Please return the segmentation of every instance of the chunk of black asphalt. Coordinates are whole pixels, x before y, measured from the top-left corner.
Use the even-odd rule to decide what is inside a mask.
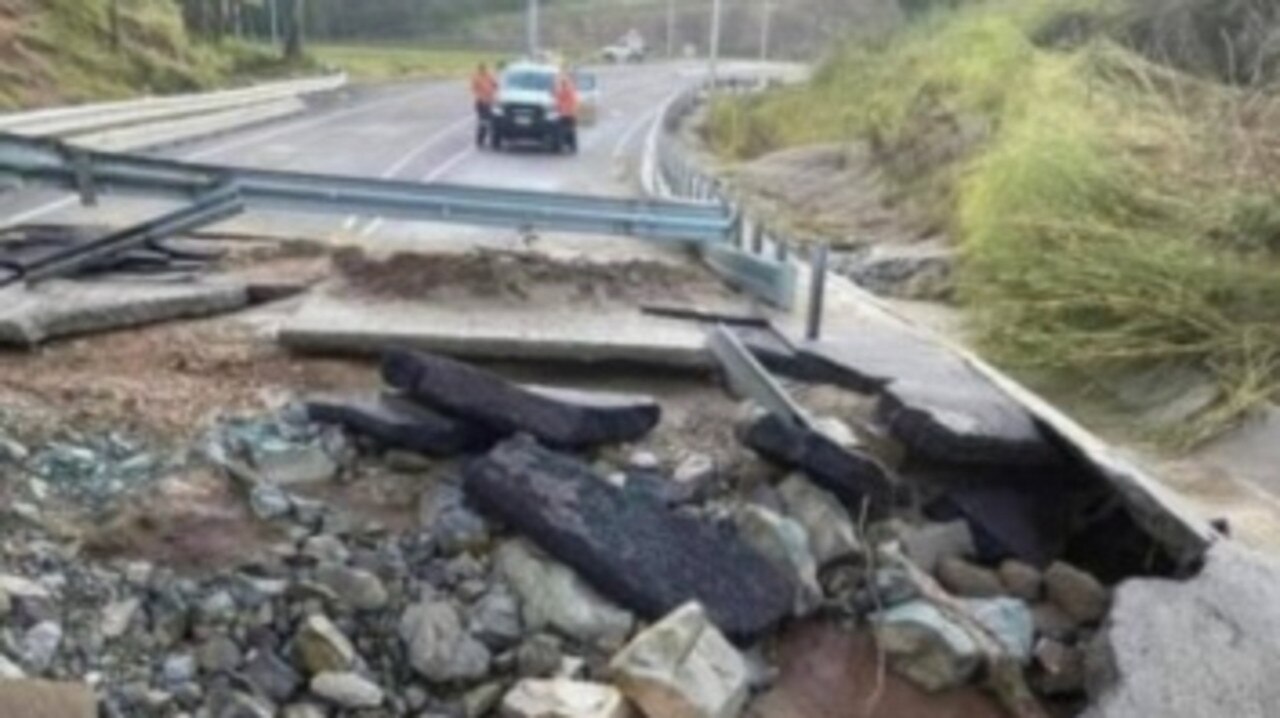
[[[308,415],[313,421],[342,425],[359,434],[369,436],[384,446],[402,449],[442,458],[488,449],[499,437],[485,427],[442,415],[399,396],[375,394],[343,397],[319,397],[308,400],[306,406]]]
[[[890,473],[873,458],[861,452],[843,447],[821,433],[793,423],[774,414],[766,414],[749,425],[741,436],[746,445],[770,461],[801,470],[822,487],[833,493],[855,515],[860,515],[865,502],[871,517],[881,516],[895,504],[898,488]]]
[[[889,431],[912,455],[929,460],[955,463],[1036,465],[1057,464],[1063,459],[1057,449],[1047,441],[1032,415],[953,352],[902,330],[868,325],[855,333],[846,334],[838,341],[813,342],[800,349],[811,374],[825,376],[828,381],[864,393],[880,395],[879,412]]]
[[[394,350],[383,356],[382,375],[387,384],[404,392],[420,403],[453,416],[480,423],[503,436],[525,431],[548,445],[564,448],[579,448],[638,440],[650,432],[661,418],[661,408],[652,398],[544,387],[528,387],[516,385],[489,371],[433,354]]]
[[[526,435],[503,442],[484,457],[474,460],[464,470],[464,489],[471,503],[534,541],[556,559],[569,566],[604,595],[648,620],[657,619],[690,600],[699,600],[717,626],[735,639],[748,640],[762,635],[788,614],[793,602],[793,584],[757,552],[733,534],[668,508],[646,493],[628,493],[609,484],[578,459],[546,449]]]

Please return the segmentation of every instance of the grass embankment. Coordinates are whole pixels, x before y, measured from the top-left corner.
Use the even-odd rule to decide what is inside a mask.
[[[1273,94],[1186,75],[1148,60],[1099,31],[1063,44],[1064,17],[1089,17],[1095,29],[1118,20],[1101,15],[1088,0],[991,1],[933,16],[876,45],[851,45],[836,52],[809,84],[743,102],[725,101],[713,109],[709,135],[721,153],[743,159],[795,144],[862,139],[870,143],[907,204],[944,225],[961,249],[960,297],[988,354],[1006,365],[1084,381],[1172,364],[1190,365],[1212,377],[1221,391],[1217,404],[1173,428],[1163,438],[1186,444],[1202,440],[1280,390],[1280,102]]]
[[[492,65],[500,58],[497,54],[466,50],[446,50],[400,46],[356,45],[312,45],[307,52],[324,65],[340,68],[356,80],[373,82],[420,78],[462,77],[470,74],[481,61]]]

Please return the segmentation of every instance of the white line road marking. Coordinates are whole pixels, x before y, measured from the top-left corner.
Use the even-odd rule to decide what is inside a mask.
[[[476,151],[474,147],[469,146],[437,166],[421,178],[421,182],[428,183],[435,181],[462,162],[474,155]],[[377,217],[360,232],[360,236],[366,238],[376,233],[385,223],[382,217]]]
[[[655,121],[656,117],[662,111],[661,107],[643,115],[636,121],[629,125],[624,133],[615,144],[612,155],[614,162],[621,160],[622,156],[637,134],[651,122]]]

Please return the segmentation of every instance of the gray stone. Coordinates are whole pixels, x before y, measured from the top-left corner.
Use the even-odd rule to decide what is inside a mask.
[[[237,610],[237,605],[230,592],[223,590],[211,594],[201,601],[198,607],[199,616],[201,620],[208,623],[221,624],[231,621],[235,617]]]
[[[322,707],[312,703],[295,703],[287,706],[282,711],[281,718],[328,718],[329,712]]]
[[[1007,559],[1000,564],[998,571],[999,576],[1008,594],[1024,600],[1033,602],[1039,600],[1043,591],[1043,574],[1033,566],[1013,559]]]
[[[968,562],[958,558],[947,558],[939,561],[936,573],[939,582],[949,591],[957,596],[979,598],[990,598],[1000,596],[1005,593],[1004,587],[995,571]]]
[[[243,660],[243,655],[236,643],[226,636],[215,635],[204,642],[197,651],[197,661],[201,669],[207,673],[220,673],[233,671],[239,666]]]
[[[309,557],[321,563],[334,564],[345,564],[349,557],[349,551],[338,537],[327,534],[317,534],[309,537],[305,540],[301,549],[302,555]]]
[[[278,486],[320,483],[333,480],[339,472],[339,466],[319,442],[302,444],[279,441],[255,443],[251,448],[251,456],[254,466],[265,480]]]
[[[256,690],[278,704],[285,702],[295,694],[303,683],[303,679],[291,665],[275,653],[268,650],[257,651],[244,668],[244,676]]]
[[[535,634],[521,644],[516,652],[516,660],[517,672],[521,677],[532,678],[545,678],[553,675],[561,668],[562,654],[559,642],[551,636],[544,634]]]
[[[181,654],[173,654],[166,657],[161,668],[161,674],[164,685],[168,687],[174,687],[195,680],[197,673],[197,662],[194,655],[186,653]]]
[[[350,709],[373,708],[382,704],[384,700],[383,690],[376,684],[353,672],[322,672],[313,677],[309,686],[312,693],[338,706]]]
[[[673,480],[681,484],[701,484],[714,478],[716,473],[716,462],[711,456],[701,453],[695,453],[687,456],[678,464],[673,473]]]
[[[245,693],[237,691],[229,693],[215,694],[215,698],[210,702],[210,706],[216,706],[211,712],[214,718],[273,718],[274,710],[268,703]]]
[[[870,291],[883,296],[920,301],[948,301],[954,292],[953,271],[955,263],[955,248],[943,239],[932,239],[926,241],[909,243],[893,242],[873,243],[864,250],[838,263],[838,271]]]
[[[286,492],[277,486],[269,484],[260,484],[253,487],[250,492],[250,506],[256,516],[267,521],[277,520],[288,516],[293,507],[292,500]]]
[[[1083,651],[1046,638],[1037,642],[1034,653],[1036,665],[1039,669],[1032,677],[1034,687],[1041,694],[1052,697],[1065,696],[1075,696],[1083,693],[1085,684],[1085,655]]]
[[[982,654],[979,646],[965,628],[949,617],[933,604],[923,600],[916,600],[896,606],[873,617],[874,629],[878,644],[889,657],[890,664],[896,672],[927,691],[936,692],[964,685],[977,671],[982,661]]]
[[[824,566],[832,561],[860,554],[863,549],[855,534],[853,523],[848,513],[835,496],[815,485],[799,473],[792,473],[777,488],[788,515],[804,526],[809,538],[809,545],[819,566]]]
[[[609,669],[615,686],[649,716],[667,718],[736,718],[742,711],[749,695],[750,673],[744,658],[710,621],[700,605],[690,602],[638,635],[610,661]]]
[[[523,633],[519,602],[510,592],[503,588],[494,588],[489,591],[475,604],[470,613],[469,620],[471,633],[493,650],[503,650],[518,643]]]
[[[128,630],[141,605],[141,601],[135,597],[123,600],[112,602],[103,609],[100,621],[100,628],[104,638],[113,639],[123,636]]]
[[[631,454],[628,460],[628,466],[632,469],[643,471],[656,471],[661,469],[661,462],[657,455],[650,451],[646,450],[637,450]]]
[[[423,527],[430,531],[437,546],[444,555],[453,556],[463,552],[483,549],[490,543],[490,532],[487,522],[467,505],[461,489],[453,484],[441,482],[433,485],[423,495],[420,507],[420,518]]]
[[[631,711],[621,693],[611,686],[601,684],[561,679],[549,680],[525,679],[516,684],[503,698],[501,708],[502,718],[629,718]]]
[[[1032,655],[1034,636],[1034,621],[1030,610],[1026,604],[1020,600],[1006,597],[987,599],[971,599],[961,601],[971,617],[989,631],[998,641],[1006,653],[1025,665],[1029,663]]]
[[[318,583],[332,591],[338,596],[339,600],[359,611],[371,611],[378,610],[386,606],[389,600],[389,595],[382,581],[372,573],[364,570],[335,564],[327,564],[316,569],[315,578]]]
[[[1044,581],[1047,598],[1074,620],[1081,623],[1090,624],[1097,623],[1105,617],[1110,601],[1109,591],[1091,575],[1063,562],[1055,562],[1044,572]]]
[[[847,449],[861,447],[861,443],[855,433],[849,425],[837,417],[826,416],[813,419],[813,428],[825,436],[839,447]]]
[[[1086,663],[1086,687],[1091,702],[1083,718],[1128,718],[1132,716],[1243,717],[1274,716],[1280,701],[1280,651],[1276,651],[1276,636],[1280,635],[1280,562],[1224,539],[1209,546],[1201,573],[1187,580],[1133,579],[1119,584],[1108,619],[1090,647]]]
[[[1067,642],[1073,640],[1079,628],[1078,624],[1054,604],[1047,602],[1043,602],[1032,605],[1032,615],[1037,634],[1060,641]]]
[[[930,523],[917,527],[908,527],[899,534],[898,539],[902,546],[903,553],[924,572],[931,574],[935,573],[941,560],[949,558],[963,558],[972,557],[975,553],[974,539],[967,523],[959,520],[945,523]]]
[[[20,666],[2,653],[0,653],[0,679],[6,679],[10,680],[26,678],[26,674]]]
[[[490,654],[484,645],[466,633],[456,610],[447,601],[425,601],[408,608],[400,619],[399,635],[407,646],[411,665],[421,675],[430,681],[438,683],[473,681],[484,677],[489,670]]]
[[[574,571],[546,557],[522,540],[505,542],[498,550],[495,557],[495,569],[519,595],[525,627],[535,631],[550,627],[579,642],[609,648],[619,647],[630,633],[634,622],[633,616],[602,597],[578,577]]]
[[[312,675],[324,672],[341,672],[350,668],[356,660],[356,652],[349,639],[325,616],[317,614],[306,618],[295,636],[295,647],[300,662],[307,672]]]
[[[799,523],[756,505],[745,505],[736,512],[734,519],[740,536],[780,570],[791,577],[800,589],[797,593],[797,614],[804,615],[815,606],[822,593],[817,580],[817,565],[809,548],[808,535]]]
[[[502,698],[504,690],[503,684],[498,682],[489,682],[476,687],[468,691],[463,697],[463,711],[466,718],[483,718],[490,715]]]
[[[63,638],[63,629],[59,623],[52,621],[43,621],[30,628],[25,634],[22,641],[22,655],[23,661],[28,667],[37,672],[43,672],[51,665],[61,646]]]

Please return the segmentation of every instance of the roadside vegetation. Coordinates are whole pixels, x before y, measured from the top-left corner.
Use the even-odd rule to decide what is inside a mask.
[[[417,78],[458,77],[467,75],[481,62],[494,63],[499,56],[495,53],[470,50],[446,50],[394,45],[313,44],[308,47],[308,54],[323,66],[339,68],[347,72],[353,79],[373,82]]]
[[[1165,427],[1166,438],[1185,446],[1205,439],[1280,391],[1280,95],[1275,92],[1280,64],[1280,8],[1265,0],[1135,0],[1129,4],[1091,0],[990,0],[922,13],[895,37],[837,47],[808,84],[743,101],[725,100],[714,106],[707,131],[716,150],[733,159],[749,159],[793,144],[864,141],[895,187],[901,207],[943,228],[960,247],[959,296],[987,353],[1000,362],[1079,383],[1167,366],[1192,367],[1216,383],[1219,400],[1175,427]]]

